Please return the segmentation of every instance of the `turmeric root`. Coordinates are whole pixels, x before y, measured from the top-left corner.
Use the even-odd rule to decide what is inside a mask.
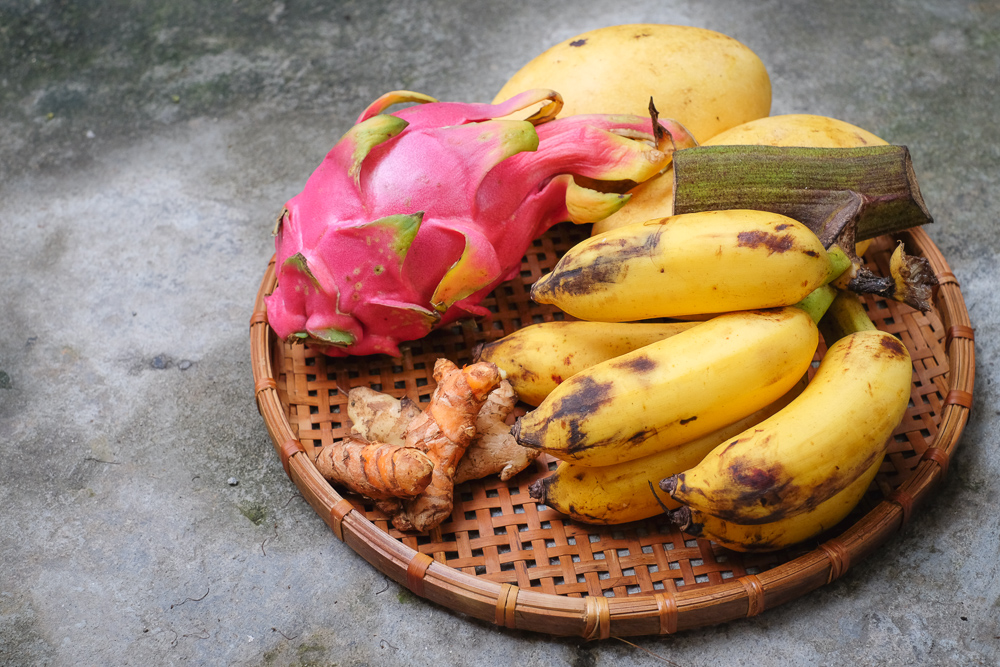
[[[400,530],[426,531],[441,524],[452,512],[454,477],[457,465],[475,435],[475,420],[488,395],[501,381],[499,369],[493,363],[481,362],[460,369],[448,359],[438,359],[435,364],[434,375],[437,386],[426,409],[409,423],[406,435],[406,445],[421,448],[435,464],[429,485],[415,499],[402,501],[400,510],[392,515],[393,525]]]
[[[421,413],[419,406],[407,397],[398,399],[365,386],[352,388],[348,394],[348,415],[352,423],[352,432],[369,441],[403,445],[407,428],[411,420]]]
[[[316,466],[321,475],[328,480],[339,484],[352,491],[376,500],[392,498],[413,498],[426,489],[432,479],[434,464],[426,454],[417,448],[381,443],[371,443],[358,437],[349,437],[339,442],[323,447],[317,457]]]
[[[541,451],[519,445],[510,433],[510,426],[505,422],[518,400],[510,381],[504,380],[491,392],[476,418],[476,434],[457,466],[455,484],[496,474],[506,481],[529,466]],[[348,397],[348,415],[353,423],[352,432],[365,439],[393,444],[404,444],[406,425],[421,412],[418,405],[407,398],[398,399],[366,387],[358,387],[350,390]]]
[[[510,432],[510,426],[505,421],[513,410],[517,401],[517,397],[510,382],[504,379],[497,388],[490,393],[476,419],[476,436],[458,465],[455,478],[455,484],[496,474],[505,482],[529,466],[542,451],[519,445]]]

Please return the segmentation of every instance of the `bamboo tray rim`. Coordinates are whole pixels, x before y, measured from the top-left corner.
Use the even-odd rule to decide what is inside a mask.
[[[273,256],[261,283],[250,322],[251,353],[255,398],[270,437],[288,476],[337,537],[387,576],[416,594],[450,609],[503,627],[591,639],[636,635],[666,634],[756,615],[834,581],[901,529],[945,474],[970,413],[974,380],[974,333],[958,282],[945,259],[923,229],[915,228],[895,234],[894,239],[904,241],[910,253],[925,256],[938,280],[933,300],[946,333],[944,343],[949,361],[949,389],[941,414],[937,436],[907,480],[841,534],[809,552],[761,572],[690,589],[611,598],[592,595],[573,597],[520,588],[513,584],[499,583],[457,570],[393,538],[370,521],[321,476],[293,430],[280,397],[272,362],[273,345],[277,339],[267,322],[264,298],[276,285]]]

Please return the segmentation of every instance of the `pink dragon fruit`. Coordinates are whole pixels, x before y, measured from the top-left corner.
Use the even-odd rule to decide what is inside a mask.
[[[611,214],[627,201],[628,195],[599,191],[576,182],[639,183],[665,169],[675,148],[695,142],[677,123],[633,116],[589,115],[554,119],[563,102],[556,92],[532,89],[498,105],[447,103],[404,90],[386,94],[368,107],[309,178],[302,192],[286,203],[275,228],[277,287],[266,300],[269,323],[280,338],[305,341],[332,356],[384,353],[399,357],[399,342],[421,338],[433,329],[463,317],[487,314],[479,303],[495,286],[519,272],[521,259],[532,240],[558,221],[595,222]],[[541,108],[525,120],[503,119],[537,104]],[[388,106],[403,102],[419,102],[392,114],[383,113]]]

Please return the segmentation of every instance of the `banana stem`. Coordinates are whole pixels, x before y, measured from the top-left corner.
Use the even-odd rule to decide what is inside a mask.
[[[855,260],[841,248],[839,244],[832,244],[827,250],[828,256],[830,263],[830,273],[828,282],[832,282],[836,280],[852,268],[855,264]]]
[[[854,227],[853,242],[933,222],[919,190],[908,150],[905,146],[870,146],[854,148],[822,148],[749,146],[702,146],[676,151],[673,156],[675,214],[712,210],[747,208],[781,213],[807,224],[827,245],[838,238],[845,227]]]
[[[818,324],[824,316],[836,298],[839,290],[828,283],[816,289],[800,301],[794,305],[808,313],[815,323]]]
[[[850,256],[835,244],[828,249],[828,255],[830,262],[830,271],[827,284],[823,285],[816,289],[794,305],[807,312],[816,324],[818,324],[833,302],[839,290],[831,284],[853,267],[854,263]]]
[[[822,320],[822,326],[824,338],[828,346],[832,345],[835,341],[857,331],[872,330],[876,328],[860,299],[857,295],[851,292],[842,290],[836,290],[836,295]]]

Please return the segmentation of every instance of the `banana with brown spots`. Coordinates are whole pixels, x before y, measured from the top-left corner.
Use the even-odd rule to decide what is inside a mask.
[[[879,470],[884,457],[880,456],[864,473],[839,492],[805,512],[788,516],[763,524],[741,524],[729,521],[686,507],[668,513],[673,523],[690,535],[709,539],[729,549],[744,552],[763,552],[779,550],[817,536],[834,527],[847,517],[863,498]]]
[[[801,223],[780,214],[751,210],[695,212],[629,225],[588,238],[570,249],[550,272],[534,283],[530,295],[535,302],[555,305],[572,316],[589,321],[617,322],[787,306],[797,303],[815,289],[839,276],[850,265],[842,253],[828,252],[815,234]]]
[[[690,441],[740,419],[777,400],[799,380],[811,364],[820,336],[811,316],[798,307],[728,313],[700,323],[676,335],[593,366],[570,377],[556,387],[536,408],[517,420],[513,432],[520,445],[539,449],[578,465],[603,466],[646,456]]]
[[[808,387],[790,405],[772,417],[715,448],[696,467],[662,480],[660,486],[675,500],[691,509],[735,524],[762,525],[809,512],[851,485],[884,456],[890,435],[903,418],[909,402],[912,371],[911,357],[902,342],[891,334],[873,329],[850,332],[830,347]]]

